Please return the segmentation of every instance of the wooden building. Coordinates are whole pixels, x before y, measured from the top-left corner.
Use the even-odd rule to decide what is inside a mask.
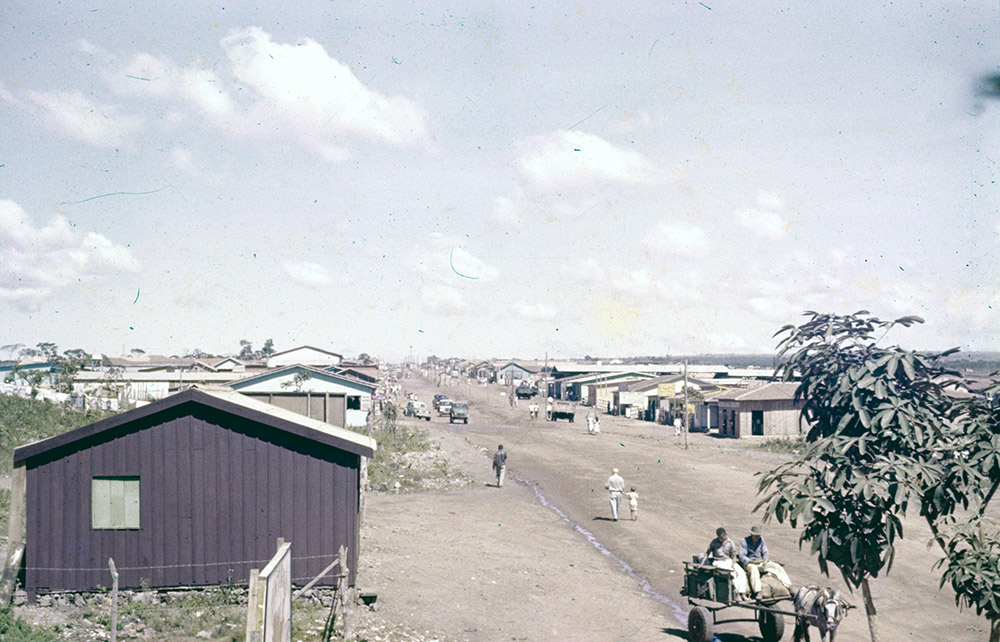
[[[32,600],[37,591],[92,590],[110,584],[108,557],[114,558],[123,588],[245,584],[250,568],[263,568],[275,550],[277,537],[292,542],[294,577],[314,577],[334,559],[341,544],[348,548],[352,584],[357,566],[361,468],[377,447],[373,439],[226,390],[193,388],[150,404],[14,450],[15,476],[25,480],[25,586]]]
[[[801,416],[802,402],[795,403],[794,396],[799,383],[795,382],[774,382],[748,388],[740,388],[727,390],[714,397],[718,404],[718,423],[720,436],[739,438],[743,436],[795,436],[804,434],[805,423]]]
[[[345,373],[318,369],[302,365],[295,365],[281,368],[231,382],[229,387],[245,395],[339,427],[365,426],[376,385]]]

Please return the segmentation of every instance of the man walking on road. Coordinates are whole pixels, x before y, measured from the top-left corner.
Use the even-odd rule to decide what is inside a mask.
[[[619,501],[625,487],[623,478],[618,473],[618,469],[614,468],[611,476],[606,480],[605,487],[609,492],[609,496],[611,507],[612,517],[614,521],[618,521],[618,517]]]
[[[505,474],[507,454],[503,449],[503,445],[498,445],[498,449],[493,458],[493,468],[496,475],[497,485],[498,488],[502,487]]]

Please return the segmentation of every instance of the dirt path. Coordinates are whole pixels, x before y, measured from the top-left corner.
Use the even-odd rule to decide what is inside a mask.
[[[738,536],[759,519],[751,513],[757,497],[753,473],[776,462],[777,457],[745,448],[745,444],[693,434],[687,451],[662,426],[602,416],[602,435],[588,436],[583,423],[528,421],[526,406],[511,410],[501,389],[490,386],[488,396],[483,389],[446,390],[452,397],[470,399],[473,414],[469,426],[451,425],[437,417],[428,427],[458,465],[485,483],[490,479],[489,456],[499,442],[510,452],[509,472],[522,482],[499,489],[483,486],[456,492],[400,496],[375,495],[370,498],[363,543],[372,553],[361,578],[378,592],[385,609],[381,617],[399,618],[456,640],[685,640],[686,602],[679,594],[684,560],[703,550],[719,524]],[[927,533],[916,520],[910,520],[890,577],[876,580],[873,587],[886,640],[985,640],[983,620],[956,610],[951,592],[939,591],[931,567],[937,556],[926,550]],[[843,589],[840,578],[822,578],[814,558],[798,548],[798,533],[791,528],[769,523],[765,532],[773,557],[784,563],[794,582],[827,584]],[[640,495],[640,520],[612,522],[603,483],[613,466],[620,468],[627,485],[635,485]],[[860,609],[851,613],[839,630],[838,642],[861,642],[867,639],[867,623]],[[718,640],[753,640],[758,634],[753,623],[719,626]],[[425,382],[411,380],[408,385],[427,401],[436,389]],[[860,595],[849,598],[860,607]]]

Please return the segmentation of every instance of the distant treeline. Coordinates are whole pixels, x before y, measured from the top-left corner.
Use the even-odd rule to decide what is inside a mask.
[[[681,363],[686,360],[691,365],[723,365],[735,368],[748,368],[752,367],[767,368],[774,368],[776,364],[775,355],[743,354],[728,353],[730,354],[707,354],[658,356],[638,357],[627,359],[627,363],[649,363],[654,364]]]

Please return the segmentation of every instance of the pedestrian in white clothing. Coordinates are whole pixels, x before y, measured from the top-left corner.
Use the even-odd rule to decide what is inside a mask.
[[[600,424],[599,417],[595,415],[593,425],[593,434],[599,434],[600,432]]]
[[[638,514],[638,494],[635,487],[631,486],[631,491],[624,494],[629,500],[629,505],[632,521],[636,521]]]
[[[619,474],[618,468],[614,468],[611,475],[606,481],[605,486],[609,493],[609,497],[613,521],[618,521],[619,518],[618,513],[620,497],[624,491],[625,487],[623,479]]]

